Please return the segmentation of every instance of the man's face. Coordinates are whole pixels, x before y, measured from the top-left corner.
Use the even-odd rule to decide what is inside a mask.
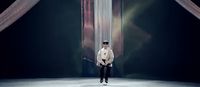
[[[108,46],[108,44],[103,44],[103,48],[107,48]]]

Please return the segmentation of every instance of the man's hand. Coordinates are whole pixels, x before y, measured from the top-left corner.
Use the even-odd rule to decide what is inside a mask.
[[[112,64],[108,62],[105,62],[105,66],[108,66]]]
[[[104,64],[109,65],[112,63],[107,62]]]
[[[103,66],[104,66],[108,65],[107,64],[103,62],[104,63],[99,64]]]
[[[112,64],[108,63],[107,62],[106,66],[110,66]]]

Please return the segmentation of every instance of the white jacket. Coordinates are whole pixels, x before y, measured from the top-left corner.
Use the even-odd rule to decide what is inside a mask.
[[[112,49],[108,47],[107,50],[108,48],[108,56],[107,54],[105,63],[107,64],[111,63],[109,64],[111,64],[110,67],[112,67],[112,63],[114,59],[114,55]],[[97,54],[97,66],[101,66],[99,65],[104,63],[102,60],[102,57],[100,56],[104,53],[102,52],[104,48],[103,48],[99,50]]]

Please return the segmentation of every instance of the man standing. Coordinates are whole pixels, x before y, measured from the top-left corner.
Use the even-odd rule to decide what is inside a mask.
[[[103,78],[105,78],[105,82],[108,83],[108,77],[110,76],[111,66],[112,68],[112,63],[114,59],[114,55],[112,50],[109,46],[109,42],[107,41],[103,41],[103,48],[98,51],[97,58],[97,66],[101,67],[100,68],[100,83],[104,82],[103,81]],[[107,69],[106,70],[106,71],[103,70]]]

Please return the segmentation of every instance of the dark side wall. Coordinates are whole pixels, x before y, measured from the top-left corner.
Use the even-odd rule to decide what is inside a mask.
[[[125,71],[124,71],[128,77],[136,78],[137,77],[141,78],[145,78],[145,76],[149,76],[158,77],[157,79],[173,80],[192,81],[196,81],[200,82],[200,70],[199,72],[200,64],[199,45],[200,40],[199,38],[200,20],[198,19],[186,10],[173,0],[157,0],[143,12],[131,21],[134,21],[136,25],[146,32],[151,35],[151,40],[143,45],[143,47],[136,51],[134,51],[124,65]],[[131,30],[133,29],[129,29],[125,35],[125,49],[124,55],[128,55],[127,53],[132,51],[134,49],[132,44],[134,40],[128,39],[128,36],[130,36],[135,32]],[[131,68],[126,67],[132,67]]]
[[[81,28],[81,21],[80,0],[41,0],[37,5],[15,23],[0,33],[0,77],[21,77],[19,78],[28,77],[69,77],[74,76],[78,77],[80,72],[80,54]]]

